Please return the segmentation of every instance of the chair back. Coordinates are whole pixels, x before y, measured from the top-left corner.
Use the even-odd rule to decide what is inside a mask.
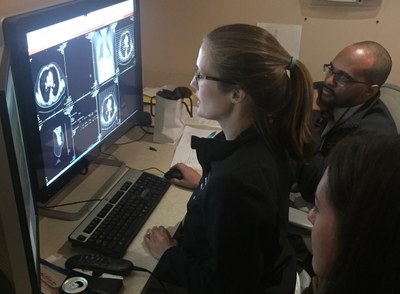
[[[398,132],[399,134],[400,132],[400,86],[388,83],[385,83],[385,84],[381,86],[380,92],[381,92],[380,98],[386,106],[391,114],[395,122]]]

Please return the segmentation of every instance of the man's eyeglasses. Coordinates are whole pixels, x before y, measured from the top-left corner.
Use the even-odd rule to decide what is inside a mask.
[[[324,64],[323,67],[323,71],[325,75],[325,78],[327,78],[333,75],[334,75],[334,78],[335,82],[343,85],[353,83],[357,83],[364,84],[370,86],[370,84],[366,82],[354,80],[353,78],[344,72],[337,70],[333,67],[332,63],[328,63],[330,64]]]
[[[229,84],[236,85],[238,84],[235,82],[229,81],[222,79],[210,76],[202,75],[197,69],[194,75],[194,79],[195,77],[196,84],[198,84],[199,80],[203,79],[208,80],[216,81]]]

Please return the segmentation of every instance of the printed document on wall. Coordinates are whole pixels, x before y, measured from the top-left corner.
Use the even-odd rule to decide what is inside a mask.
[[[282,45],[291,55],[298,59],[299,58],[301,38],[302,29],[301,25],[282,24],[270,23],[258,23],[257,25],[265,29],[271,33]]]

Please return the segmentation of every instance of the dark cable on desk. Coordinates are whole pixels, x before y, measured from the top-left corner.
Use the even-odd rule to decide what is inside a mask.
[[[87,175],[89,170],[88,167],[88,165],[86,165],[84,169],[79,172],[80,175]]]
[[[117,161],[122,161],[120,160],[119,159],[119,158],[112,154],[108,153],[102,151],[101,154],[108,156],[112,158]]]
[[[143,131],[147,134],[153,135],[154,133],[147,130],[142,126],[139,127],[143,130],[141,131]],[[154,128],[154,126],[145,126],[148,128]]]
[[[164,293],[166,294],[168,293],[166,288],[165,285],[162,280],[157,277],[154,273],[147,269],[135,266],[134,266],[133,270],[135,271],[139,271],[146,272],[148,273],[158,281],[162,288]]]
[[[52,263],[44,259],[40,258],[40,263],[48,267],[53,270],[58,272],[66,276],[70,275],[69,274],[69,270],[66,269]],[[164,293],[167,294],[168,294],[166,287],[162,280],[157,277],[154,273],[147,269],[140,267],[134,266],[133,269],[135,271],[147,272],[148,273],[158,281],[162,288]]]
[[[152,170],[156,170],[163,174],[164,176],[165,172],[156,167],[150,167],[148,168],[143,169],[140,171],[146,172],[144,171]]]
[[[182,105],[183,103],[185,107],[191,118],[193,117],[193,102],[191,98],[192,97],[187,97],[188,100],[189,98],[190,104],[190,109],[186,102],[182,99]]]
[[[142,173],[143,172],[150,170],[155,170],[159,172],[163,175],[166,173],[160,169],[156,167],[147,167],[149,168],[141,169]],[[115,155],[103,152],[100,152],[104,155],[109,156],[115,159],[116,160],[120,160]],[[126,165],[129,168],[134,169],[136,168],[129,167],[131,166]]]
[[[66,276],[69,274],[69,271],[64,268],[61,267],[42,258],[39,259],[40,263],[40,264],[44,265],[53,270]]]
[[[73,202],[66,203],[64,204],[55,205],[51,206],[46,206],[42,208],[48,209],[46,208],[55,208],[65,206],[75,205],[78,204],[90,202],[98,202],[102,200],[103,199],[88,199],[90,200],[85,200]]]
[[[150,125],[146,124],[138,124],[134,125],[131,129],[134,129],[136,127],[140,127],[140,129],[145,133],[138,138],[133,140],[128,141],[128,142],[118,143],[114,143],[112,144],[118,146],[122,145],[131,144],[129,143],[140,141],[148,134],[152,135],[154,133],[145,129],[145,127],[150,128],[154,128],[154,126]],[[126,132],[127,133],[130,129]]]
[[[145,131],[144,134],[140,137],[137,139],[128,141],[128,142],[119,143],[115,143],[112,145],[120,146],[130,144],[134,142],[137,142],[143,139],[147,134]]]

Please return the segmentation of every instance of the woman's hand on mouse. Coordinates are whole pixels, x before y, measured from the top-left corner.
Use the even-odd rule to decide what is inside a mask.
[[[172,238],[170,234],[165,227],[161,226],[155,226],[152,228],[147,230],[147,232],[144,238],[144,242],[149,250],[152,256],[157,259],[161,258],[165,251],[172,247],[177,246],[177,241]]]
[[[171,179],[171,183],[185,188],[191,189],[195,189],[199,183],[201,176],[197,171],[190,167],[182,163],[177,163],[177,164],[172,167],[172,168],[176,168],[182,172],[183,178],[179,180],[179,179],[175,178]]]

